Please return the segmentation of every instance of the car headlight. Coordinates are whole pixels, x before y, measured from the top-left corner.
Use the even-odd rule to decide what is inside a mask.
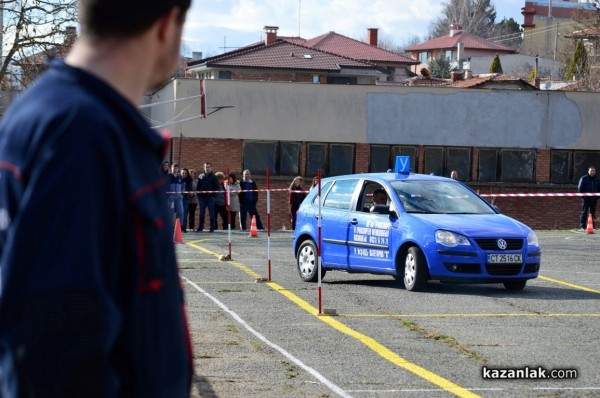
[[[539,247],[539,242],[536,234],[532,231],[530,231],[527,237],[527,242],[529,246],[532,246]]]
[[[461,245],[466,246],[470,246],[470,242],[465,236],[455,233],[449,231],[441,230],[437,230],[435,234],[436,242],[445,246],[450,247],[455,247]]]

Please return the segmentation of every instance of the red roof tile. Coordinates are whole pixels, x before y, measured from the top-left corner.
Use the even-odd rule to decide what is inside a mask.
[[[453,36],[445,35],[407,48],[406,51],[434,50],[456,48],[458,43],[462,43],[465,49],[479,49],[508,53],[516,53],[515,49],[511,47],[496,43],[481,37],[465,32],[459,32]]]
[[[260,43],[213,57],[189,63],[188,68],[192,68],[197,65],[239,67],[265,68],[305,70],[322,70],[337,71],[344,67],[375,70],[375,65],[365,62],[348,58],[321,50],[300,45],[279,38],[275,43],[268,46]]]
[[[391,62],[407,64],[419,64],[419,61],[412,58],[394,53],[383,49],[333,32],[329,32],[320,36],[307,40],[305,46],[319,49],[351,58],[375,63],[382,62]]]

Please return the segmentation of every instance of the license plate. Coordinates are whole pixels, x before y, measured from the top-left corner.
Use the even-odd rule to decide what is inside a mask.
[[[490,263],[498,263],[511,264],[522,263],[522,254],[488,254],[487,257],[487,262]]]

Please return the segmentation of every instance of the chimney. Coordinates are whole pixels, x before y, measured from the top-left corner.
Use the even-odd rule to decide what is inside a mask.
[[[452,23],[450,26],[449,38],[450,37],[452,37],[456,35],[457,34],[461,33],[463,28],[462,25],[456,23]]]
[[[202,52],[198,52],[194,51],[193,53],[192,51],[192,61],[196,61],[202,59],[203,54]]]
[[[271,45],[271,44],[275,43],[277,39],[277,35],[278,27],[276,26],[264,26],[264,29],[266,33],[265,42],[265,46]]]
[[[367,31],[367,43],[370,45],[377,47],[378,45],[378,28],[368,28]]]
[[[64,44],[68,46],[72,46],[77,36],[77,28],[74,26],[67,26],[66,28],[64,40]]]

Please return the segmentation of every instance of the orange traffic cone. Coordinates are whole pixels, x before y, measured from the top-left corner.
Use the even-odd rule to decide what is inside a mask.
[[[179,218],[176,218],[174,233],[174,237],[173,239],[174,243],[178,243],[183,244],[184,242],[182,235],[181,226]]]
[[[592,234],[594,233],[594,229],[592,216],[591,211],[589,214],[588,212],[587,226],[586,231],[588,234]]]
[[[249,236],[252,237],[258,237],[258,232],[255,215],[252,216],[250,232]]]

